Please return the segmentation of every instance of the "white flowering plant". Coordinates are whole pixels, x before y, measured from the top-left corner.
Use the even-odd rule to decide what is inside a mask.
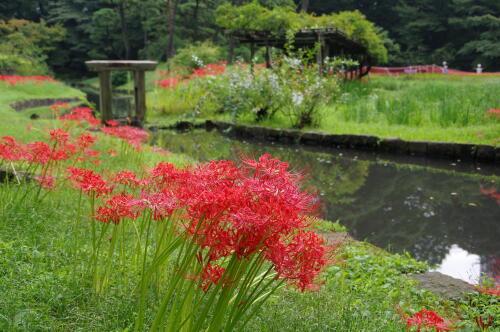
[[[218,105],[218,112],[230,114],[233,120],[250,113],[256,122],[272,118],[279,113],[289,117],[292,126],[298,128],[317,125],[319,118],[319,110],[321,106],[329,102],[338,95],[338,76],[320,73],[318,66],[297,57],[284,57],[276,61],[272,69],[261,65],[235,65],[222,76],[212,78],[205,81],[205,87],[208,97]]]

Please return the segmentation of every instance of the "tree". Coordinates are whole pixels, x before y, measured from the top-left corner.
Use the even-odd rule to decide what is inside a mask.
[[[47,26],[43,19],[40,23],[19,19],[12,19],[6,22],[0,19],[0,71],[13,71],[22,75],[28,75],[49,73],[45,62],[48,53],[54,49],[54,44],[58,41],[64,39],[65,29],[58,25],[51,27]]]
[[[455,9],[455,16],[449,19],[450,25],[457,30],[456,39],[455,44],[458,50],[457,55],[457,64],[465,68],[470,68],[479,63],[490,71],[495,71],[500,70],[500,2],[493,0],[453,0],[453,4]]]

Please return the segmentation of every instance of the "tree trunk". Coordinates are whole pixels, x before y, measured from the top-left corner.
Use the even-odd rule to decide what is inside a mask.
[[[121,28],[122,40],[125,51],[125,58],[126,60],[130,59],[130,47],[126,22],[125,11],[125,6],[123,1],[121,1],[118,6],[118,10],[120,19]]]
[[[167,0],[167,4],[168,26],[168,39],[167,50],[166,54],[167,60],[174,56],[175,50],[174,43],[175,21],[175,14],[176,0]]]
[[[193,40],[196,40],[198,35],[198,16],[200,1],[198,0],[196,0],[196,4],[193,10],[193,26],[194,24],[193,31]]]
[[[227,58],[227,62],[229,65],[233,63],[234,57],[235,40],[234,38],[230,36],[229,39],[228,51]]]
[[[300,11],[303,12],[307,12],[308,8],[309,8],[310,0],[302,0],[301,3]]]

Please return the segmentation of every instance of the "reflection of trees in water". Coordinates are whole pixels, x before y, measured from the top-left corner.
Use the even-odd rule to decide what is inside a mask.
[[[500,237],[500,206],[491,198],[482,194],[479,189],[480,181],[457,174],[419,170],[412,170],[405,167],[384,166],[363,161],[354,161],[335,157],[330,154],[310,151],[290,147],[250,144],[228,139],[215,132],[209,133],[202,131],[186,134],[169,134],[161,138],[162,146],[171,151],[184,153],[200,161],[215,159],[234,159],[243,154],[257,157],[264,153],[269,153],[287,162],[296,169],[306,169],[309,175],[307,183],[319,189],[325,218],[332,220],[340,219],[358,239],[367,239],[378,246],[396,251],[407,250],[418,259],[427,260],[431,265],[440,263],[449,250],[452,244],[456,244],[468,252],[480,255],[482,261],[486,261],[486,256],[500,256],[498,241]]]
[[[158,138],[158,144],[172,152],[187,154],[197,160],[202,161],[221,159],[236,159],[241,155],[257,157],[265,153],[269,153],[278,158],[289,163],[292,169],[305,170],[306,180],[305,185],[313,191],[319,191],[324,215],[331,215],[329,209],[333,203],[349,203],[354,201],[353,194],[363,185],[368,174],[369,162],[363,161],[355,161],[337,158],[330,154],[270,145],[249,144],[239,141],[227,139],[216,132],[195,131],[187,134],[168,133]]]
[[[499,255],[499,245],[497,240],[500,236],[500,208],[495,201],[481,194],[478,181],[463,176],[444,173],[436,173],[420,170],[397,169],[391,166],[372,165],[366,184],[357,194],[358,199],[353,204],[341,204],[335,208],[344,216],[342,220],[352,232],[356,238],[365,239],[382,247],[389,247],[395,251],[407,250],[416,257],[423,260],[428,260],[430,264],[440,263],[453,243],[467,251],[482,256]]]

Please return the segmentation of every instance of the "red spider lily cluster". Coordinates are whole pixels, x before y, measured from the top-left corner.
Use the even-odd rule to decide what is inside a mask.
[[[452,323],[447,323],[442,317],[438,315],[433,311],[424,308],[411,316],[404,315],[403,317],[406,321],[406,325],[409,330],[412,327],[416,327],[418,332],[422,331],[422,327],[428,330],[433,330],[437,332],[442,331],[448,331],[455,330],[455,328],[451,327]]]
[[[485,112],[485,118],[490,118],[500,120],[500,109],[489,109],[489,110]]]
[[[480,189],[481,193],[492,198],[492,199],[496,200],[497,203],[500,204],[500,193],[498,193],[496,188],[494,187],[487,188],[482,185],[480,185]]]
[[[92,109],[87,107],[75,107],[71,112],[60,117],[59,119],[65,121],[74,121],[82,123],[82,122],[86,122],[92,126],[96,126],[100,125],[100,120],[94,117]]]
[[[180,78],[176,77],[171,77],[173,78],[163,79],[156,82],[157,85],[163,88],[172,88],[177,86],[182,81]]]
[[[496,283],[494,286],[490,287],[487,286],[483,287],[477,286],[476,289],[480,292],[486,294],[495,296],[500,297],[500,283]]]
[[[190,77],[193,78],[198,78],[208,76],[218,76],[224,73],[226,69],[227,65],[227,62],[221,62],[217,64],[208,64],[205,66],[194,70],[191,75]]]
[[[495,258],[495,263],[493,267],[493,273],[495,277],[493,278],[487,278],[480,284],[475,286],[476,290],[484,294],[500,297],[500,275],[499,277],[500,258],[496,257]]]
[[[162,71],[159,71],[159,74],[168,78],[157,81],[156,84],[157,85],[164,88],[174,88],[183,82],[187,82],[193,79],[201,78],[209,76],[218,76],[224,73],[227,66],[227,62],[221,62],[216,64],[209,64],[203,67],[196,69],[192,72],[190,76],[184,79],[177,75],[170,73],[166,73]]]
[[[53,83],[57,82],[53,77],[43,76],[27,76],[7,75],[0,75],[0,81],[3,81],[10,85],[15,85],[30,82],[34,82],[37,84],[43,84],[44,82],[48,82]]]
[[[300,192],[298,187],[300,176],[287,171],[287,164],[264,154],[259,160],[244,160],[240,167],[228,161],[215,161],[179,170],[170,163],[160,163],[141,178],[129,171],[122,171],[107,180],[90,170],[73,167],[68,168],[69,178],[75,187],[90,196],[103,197],[102,205],[96,211],[95,219],[102,222],[118,224],[125,219],[137,219],[146,211],[156,220],[167,220],[174,211],[183,211],[178,216],[177,225],[186,238],[193,240],[200,247],[199,262],[203,264],[202,273],[195,278],[201,278],[200,287],[205,291],[212,283],[217,284],[225,269],[218,263],[229,256],[235,255],[238,259],[245,260],[257,253],[272,264],[278,277],[303,290],[317,288],[316,278],[328,263],[328,249],[323,240],[315,232],[303,230],[311,225],[307,217],[315,208],[313,195]],[[119,184],[121,189],[116,195],[111,193]]]
[[[132,146],[137,150],[142,150],[141,143],[148,141],[149,133],[146,131],[135,127],[129,126],[111,126],[109,127],[102,127],[101,132],[107,135],[114,136],[126,142]]]
[[[80,162],[90,161],[88,154],[89,149],[94,143],[96,138],[90,134],[84,133],[75,138],[71,138],[68,132],[60,128],[49,131],[49,144],[42,141],[35,141],[24,144],[15,140],[13,137],[5,136],[0,139],[0,161],[8,162],[14,170],[13,163],[18,163],[20,168],[26,168],[34,174],[33,178],[45,189],[54,189],[55,183],[55,178],[52,173],[57,171],[63,162],[73,158],[75,162],[82,161]],[[35,174],[39,167],[41,167],[40,174]]]

